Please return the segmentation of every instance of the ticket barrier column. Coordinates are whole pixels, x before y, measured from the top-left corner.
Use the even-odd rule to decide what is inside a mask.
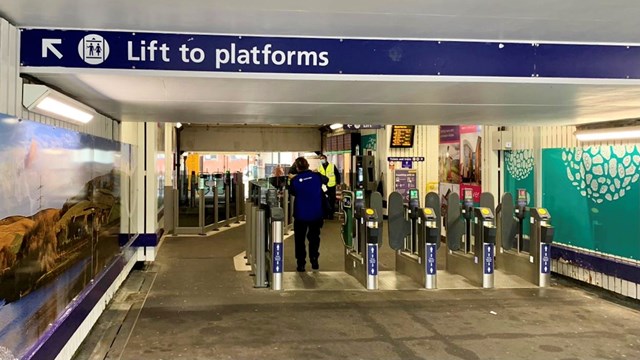
[[[266,267],[266,249],[268,236],[267,235],[267,216],[266,204],[260,203],[256,208],[253,218],[254,247],[252,256],[253,260],[252,267],[254,279],[254,287],[259,288],[268,287]]]
[[[485,288],[494,288],[494,265],[495,247],[496,235],[495,218],[491,209],[489,208],[479,207],[481,208],[474,208],[476,220],[475,225],[476,249],[481,247],[482,251],[482,263],[483,268],[482,287]]]
[[[267,200],[269,212],[267,221],[268,225],[267,235],[268,233],[268,250],[265,254],[265,258],[266,264],[265,269],[269,275],[269,283],[272,290],[283,290],[283,274],[284,256],[283,245],[284,223],[284,209],[280,206],[276,189],[269,189],[267,193]]]
[[[420,228],[419,231],[419,244],[424,244],[425,250],[424,255],[425,261],[423,262],[425,267],[425,288],[430,289],[437,289],[437,253],[440,236],[440,229],[437,224],[437,217],[433,208],[424,208],[419,210],[419,219],[418,224]]]
[[[535,264],[538,264],[539,271],[537,272],[539,275],[537,284],[541,287],[546,287],[550,286],[551,258],[550,250],[554,234],[554,227],[549,224],[551,217],[547,209],[543,208],[531,208],[531,220],[532,224],[531,237],[531,251],[533,254]]]
[[[366,287],[369,290],[378,290],[378,260],[379,238],[378,217],[377,213],[374,209],[368,208],[363,211],[365,212],[363,216],[365,225],[367,250],[366,251],[367,266]]]

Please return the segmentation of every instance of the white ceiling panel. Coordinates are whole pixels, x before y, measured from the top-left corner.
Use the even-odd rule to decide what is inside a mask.
[[[448,81],[387,81],[376,79],[354,81],[336,80],[232,78],[163,77],[146,75],[117,75],[93,73],[39,75],[39,79],[57,87],[115,118],[127,121],[151,121],[225,124],[230,123],[319,124],[336,122],[361,123],[463,124],[468,123],[495,124],[573,124],[640,116],[640,85],[553,84],[534,81],[527,83],[473,82],[455,78]]]
[[[221,0],[217,1],[203,0],[82,0],[1,0],[0,15],[18,26],[36,27],[107,29],[234,34],[409,38],[477,39],[588,42],[613,42],[640,43],[640,34],[637,30],[637,20],[640,13],[640,2],[636,0],[540,0],[534,1],[512,0],[397,0],[335,0],[313,1],[289,0]]]
[[[623,85],[619,82],[553,84],[526,79],[519,84],[503,79],[389,78],[361,77],[346,78],[302,76],[228,76],[221,74],[168,74],[156,71],[102,71],[90,72],[78,70],[59,74],[33,74],[41,80],[55,86],[114,118],[133,121],[176,121],[198,123],[233,123],[320,124],[335,122],[371,123],[459,124],[470,123],[497,124],[582,123],[640,116],[640,84]],[[640,0],[540,0],[536,1],[508,0],[349,0],[302,1],[298,0],[219,0],[108,0],[1,0],[0,16],[21,27],[78,28],[164,32],[332,37],[401,38],[604,43],[640,44],[640,33],[637,29]]]

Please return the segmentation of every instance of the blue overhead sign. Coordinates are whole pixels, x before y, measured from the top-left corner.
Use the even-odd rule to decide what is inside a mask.
[[[51,67],[218,72],[286,73],[380,75],[538,77],[599,78],[640,79],[640,46],[547,44],[455,41],[313,38],[271,37],[162,33],[81,30],[21,29],[21,64],[25,67]]]

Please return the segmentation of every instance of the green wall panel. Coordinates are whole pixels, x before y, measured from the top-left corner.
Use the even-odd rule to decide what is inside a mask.
[[[632,259],[640,259],[640,181],[640,154],[636,145],[631,146],[608,146],[566,149],[545,149],[542,153],[542,170],[543,205],[548,208],[552,216],[552,222],[556,227],[555,241],[605,253]]]

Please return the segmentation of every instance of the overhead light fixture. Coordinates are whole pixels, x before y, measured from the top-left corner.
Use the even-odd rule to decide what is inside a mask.
[[[579,129],[574,133],[578,141],[591,141],[614,140],[640,139],[640,126],[632,126],[628,127],[605,128],[597,129]]]
[[[177,122],[175,126],[175,127],[179,129],[180,127],[181,129],[182,125],[180,122]]]
[[[343,124],[339,123],[335,123],[330,125],[330,129],[335,130],[339,129],[343,127]]]
[[[67,96],[44,85],[34,84],[23,84],[23,106],[30,111],[44,115],[49,116],[63,120],[71,120],[85,124],[92,120],[96,114],[95,110]]]

